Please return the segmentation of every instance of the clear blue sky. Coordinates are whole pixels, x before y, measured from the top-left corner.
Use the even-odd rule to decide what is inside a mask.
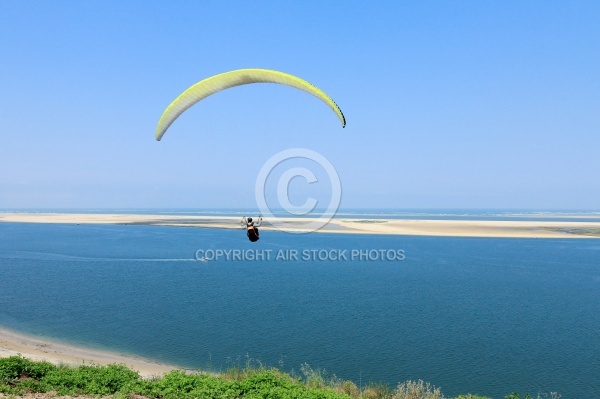
[[[265,161],[279,151],[293,147],[310,148],[326,156],[339,172],[343,188],[342,207],[599,209],[600,199],[600,1],[414,1],[410,2],[332,1],[58,1],[0,1],[0,208],[101,208],[254,207],[254,180]],[[165,107],[184,89],[209,75],[247,67],[275,69],[298,75],[326,91],[340,106],[349,121],[345,130],[327,107],[308,94],[278,85],[249,85],[218,94],[182,114],[160,142],[154,141],[154,129]]]

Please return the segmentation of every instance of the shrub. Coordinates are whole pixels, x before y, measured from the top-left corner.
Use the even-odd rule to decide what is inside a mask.
[[[343,381],[337,385],[335,389],[339,392],[347,395],[354,399],[359,399],[361,395],[360,389],[359,388],[354,382],[350,381]]]
[[[53,387],[61,394],[74,395],[78,394],[107,395],[114,394],[120,391],[124,386],[133,384],[140,378],[137,372],[130,370],[125,365],[100,366],[96,365],[88,366],[80,366],[77,368],[63,368],[57,369],[45,376],[41,382]]]
[[[395,399],[445,399],[441,392],[440,388],[436,388],[429,383],[426,383],[421,380],[417,382],[411,381],[407,381],[399,385],[393,397]]]
[[[391,388],[387,385],[383,383],[373,383],[368,386],[363,390],[362,394],[362,398],[367,399],[391,399],[394,393]]]
[[[9,384],[14,383],[14,381],[20,378],[32,378],[38,380],[56,369],[56,366],[44,361],[42,362],[34,362],[21,356],[13,356],[0,359],[0,383],[5,384]]]

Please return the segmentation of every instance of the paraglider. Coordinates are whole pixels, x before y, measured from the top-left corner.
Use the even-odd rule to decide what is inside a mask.
[[[187,89],[168,105],[158,122],[155,133],[155,139],[159,142],[173,122],[184,112],[195,104],[217,92],[237,86],[254,83],[274,83],[292,87],[306,92],[314,96],[326,104],[338,116],[343,128],[346,124],[346,120],[340,108],[325,92],[308,82],[296,76],[279,71],[263,69],[240,69],[211,76],[193,85]],[[242,227],[246,229],[247,235],[251,242],[256,242],[259,238],[259,233],[257,227],[262,223],[262,216],[255,224],[250,217],[242,219]]]
[[[185,111],[200,101],[211,95],[223,90],[237,86],[254,83],[275,83],[293,87],[311,94],[325,103],[331,108],[341,121],[343,128],[346,124],[346,120],[342,112],[335,102],[323,91],[310,83],[298,77],[282,72],[264,69],[240,69],[212,76],[201,81],[191,86],[175,99],[164,111],[158,123],[155,134],[155,140],[160,141],[167,130],[176,119]]]

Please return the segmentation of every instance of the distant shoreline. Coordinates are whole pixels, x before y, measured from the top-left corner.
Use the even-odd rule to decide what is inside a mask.
[[[582,221],[536,221],[452,220],[364,218],[334,218],[324,227],[316,232],[321,233],[402,235],[407,236],[481,237],[498,238],[600,238],[600,220],[596,222]],[[226,229],[240,229],[240,216],[201,216],[153,214],[77,213],[36,213],[16,212],[14,213],[0,213],[0,222],[31,223],[94,224],[169,226]],[[316,220],[316,218],[283,218],[273,221],[265,220],[263,230],[276,230],[277,224],[283,221],[298,232],[306,231],[305,223]]]
[[[173,370],[184,369],[176,366],[161,363],[131,355],[121,354],[78,346],[53,340],[49,338],[36,337],[2,327],[0,327],[0,358],[20,355],[34,361],[47,361],[54,364],[66,364],[75,366],[95,364],[99,365],[122,364],[138,372],[143,378],[150,378],[156,376],[161,376]]]

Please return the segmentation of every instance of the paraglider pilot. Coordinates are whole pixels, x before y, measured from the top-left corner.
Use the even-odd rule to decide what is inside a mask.
[[[242,225],[246,228],[247,234],[248,237],[251,242],[256,242],[259,238],[259,232],[257,228],[258,227],[260,226],[262,221],[262,217],[260,215],[257,223],[253,222],[252,216],[247,218],[244,216],[242,219]]]

